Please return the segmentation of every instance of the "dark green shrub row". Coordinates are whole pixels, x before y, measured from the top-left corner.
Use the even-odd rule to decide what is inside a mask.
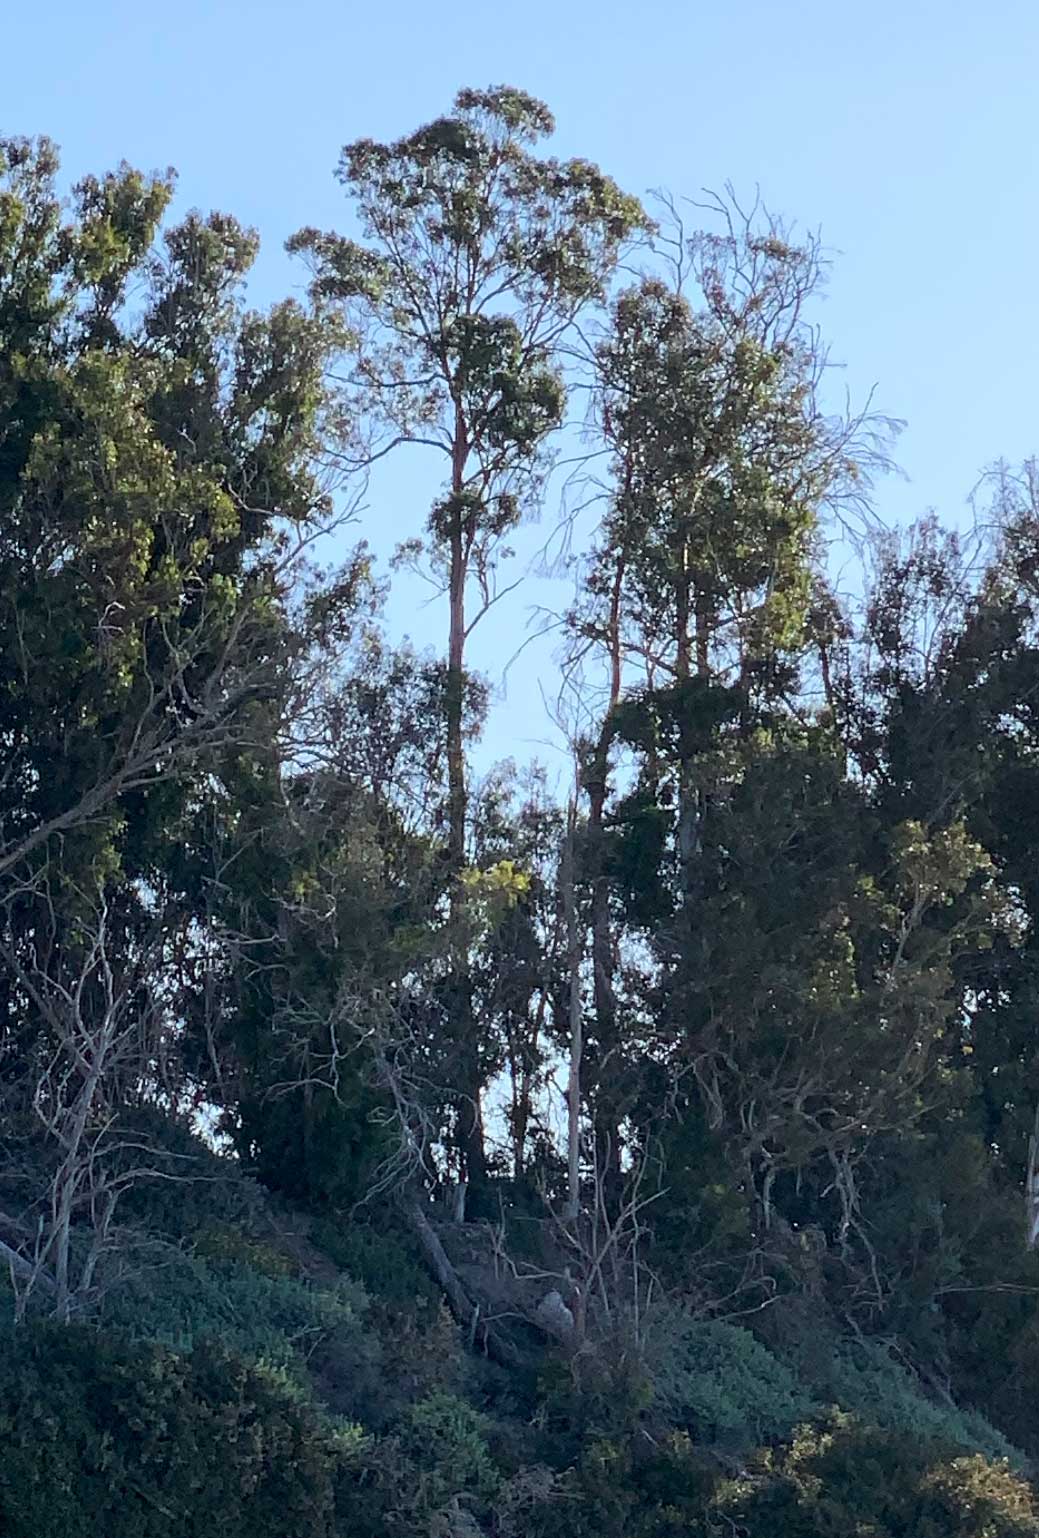
[[[588,1436],[572,1461],[561,1465],[494,1451],[492,1429],[468,1402],[444,1391],[425,1396],[399,1419],[393,1433],[378,1440],[355,1426],[334,1425],[281,1375],[246,1362],[221,1347],[197,1344],[187,1353],[87,1327],[32,1323],[0,1336],[0,1531],[8,1538],[172,1538],[195,1533],[231,1538],[431,1538],[458,1533],[514,1538],[715,1538],[720,1531],[770,1538],[1036,1538],[1039,1511],[1029,1487],[1007,1464],[899,1430],[869,1427],[839,1411],[800,1428],[786,1443],[725,1465],[687,1434]]]

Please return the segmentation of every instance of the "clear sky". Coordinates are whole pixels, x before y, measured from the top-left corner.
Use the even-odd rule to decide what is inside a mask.
[[[145,169],[178,167],[180,209],[220,207],[259,227],[265,245],[251,294],[260,303],[302,286],[302,274],[280,249],[296,227],[345,223],[343,196],[331,174],[341,145],[359,136],[394,137],[447,109],[458,86],[509,82],[545,98],[558,119],[556,152],[595,159],[633,193],[664,185],[679,195],[731,180],[745,194],[758,185],[772,209],[813,228],[839,253],[820,321],[856,399],[876,385],[878,407],[909,422],[897,453],[908,480],[885,482],[876,501],[882,517],[903,522],[931,507],[959,522],[978,472],[997,457],[1018,460],[1039,449],[1034,379],[1039,327],[1039,4],[1033,0],[875,0],[864,8],[832,0],[635,0],[530,0],[518,7],[464,0],[357,4],[350,0],[183,0],[170,10],[138,0],[42,0],[34,6],[0,0],[3,65],[0,132],[47,133],[61,145],[67,177],[108,169],[123,157]],[[432,465],[414,465],[373,487],[365,531],[382,553],[421,524]],[[552,684],[544,650],[511,676],[507,703],[498,709],[491,747],[527,757],[524,739],[542,735],[537,670]],[[474,661],[494,673],[521,638],[530,599],[562,605],[566,593],[540,583],[515,597],[476,640]],[[420,640],[438,639],[445,623],[439,607],[421,613],[411,592],[397,597],[391,617]]]

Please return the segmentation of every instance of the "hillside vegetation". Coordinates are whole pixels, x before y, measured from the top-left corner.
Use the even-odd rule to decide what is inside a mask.
[[[882,529],[870,500],[899,426],[868,408],[839,412],[815,312],[825,253],[758,206],[638,202],[589,161],[551,159],[549,109],[517,89],[462,90],[449,114],[389,145],[362,139],[341,155],[347,235],[307,228],[288,243],[311,277],[306,297],[254,311],[245,295],[258,237],[224,213],[168,217],[174,182],[123,166],[63,193],[48,141],[0,140],[0,1530],[14,1538],[159,1538],[187,1533],[371,1538],[1031,1538],[1039,1529],[1039,1049],[1039,478],[1031,463],[983,475],[972,529]],[[563,773],[476,752],[502,667],[479,624],[523,577],[513,537],[540,515],[559,578],[544,729],[562,749]],[[426,578],[444,610],[443,650],[422,653],[385,624],[388,585]],[[425,508],[394,503],[379,466],[401,452],[429,481]],[[399,541],[389,575],[350,531],[369,502]]]

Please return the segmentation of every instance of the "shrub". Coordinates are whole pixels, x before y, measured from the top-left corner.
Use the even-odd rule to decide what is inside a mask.
[[[905,1432],[953,1447],[1020,1464],[1023,1457],[996,1428],[976,1412],[939,1404],[926,1397],[915,1377],[891,1357],[886,1347],[880,1342],[847,1343],[835,1354],[832,1369],[820,1387],[841,1409],[852,1412],[861,1420],[884,1430]]]
[[[369,1223],[335,1220],[326,1217],[314,1224],[313,1242],[343,1270],[360,1281],[372,1297],[393,1308],[430,1317],[436,1312],[441,1300],[440,1292],[416,1257],[413,1244],[407,1231],[392,1221],[378,1228]]]
[[[952,1459],[928,1442],[865,1426],[837,1411],[823,1425],[801,1428],[790,1445],[749,1455],[738,1478],[723,1478],[719,1467],[680,1433],[639,1454],[637,1442],[589,1444],[579,1464],[543,1490],[527,1513],[524,1538],[718,1538],[722,1534],[739,1534],[741,1538],[973,1538],[1036,1538],[1039,1510],[1027,1485],[1004,1464],[975,1455]]]
[[[368,1298],[367,1323],[379,1342],[379,1375],[370,1392],[347,1406],[343,1404],[340,1382],[324,1380],[321,1389],[334,1408],[360,1416],[371,1430],[385,1430],[398,1420],[404,1409],[431,1394],[462,1392],[473,1377],[475,1365],[437,1287],[416,1259],[410,1235],[390,1218],[384,1231],[370,1224],[324,1218],[313,1226],[312,1239],[334,1263],[359,1280]]]
[[[336,1443],[312,1411],[265,1373],[215,1347],[200,1347],[187,1355],[74,1326],[28,1325],[0,1334],[0,1528],[7,1538],[180,1538],[186,1533],[220,1532],[222,1538],[280,1538],[288,1532],[323,1538],[331,1534]]]
[[[264,1274],[241,1262],[203,1258],[174,1249],[161,1251],[161,1261],[139,1271],[105,1297],[102,1307],[102,1324],[121,1329],[135,1339],[155,1341],[185,1353],[204,1341],[216,1340],[239,1356],[288,1370],[303,1382],[307,1360],[335,1340],[339,1357],[354,1358],[359,1369],[368,1363],[374,1347],[363,1321],[366,1302],[362,1288],[344,1279],[335,1290],[314,1286],[291,1276]]]
[[[300,1271],[297,1263],[283,1251],[253,1238],[240,1227],[227,1224],[214,1224],[201,1232],[190,1246],[193,1254],[204,1259],[238,1262],[256,1272],[272,1278],[297,1277]]]
[[[417,1505],[426,1510],[438,1510],[452,1497],[465,1493],[481,1501],[491,1498],[500,1482],[486,1441],[482,1417],[467,1402],[452,1394],[434,1393],[417,1404],[406,1414],[398,1435],[400,1450],[421,1474]]]
[[[720,1322],[696,1320],[676,1308],[660,1304],[648,1321],[646,1357],[658,1409],[676,1426],[693,1431],[699,1440],[758,1442],[785,1436],[816,1408],[807,1390],[794,1373],[767,1350],[748,1330]]]
[[[978,1455],[951,1459],[925,1440],[863,1425],[838,1411],[824,1427],[803,1429],[786,1452],[762,1457],[757,1472],[721,1487],[712,1503],[710,1520],[728,1530],[734,1527],[748,1538],[826,1538],[859,1533],[873,1538],[1035,1538],[1039,1514],[1032,1492],[1005,1462],[991,1462]]]
[[[378,1441],[353,1434],[339,1440],[340,1458],[335,1486],[340,1538],[448,1538],[448,1534],[479,1533],[479,1527],[464,1525],[472,1508],[487,1516],[487,1503],[503,1483],[486,1446],[482,1417],[464,1401],[447,1394],[433,1394],[411,1407],[395,1434]],[[523,1492],[518,1490],[509,1510],[523,1503]],[[529,1506],[536,1498],[536,1490],[527,1492]]]
[[[643,1353],[636,1344],[629,1323],[623,1320],[586,1343],[586,1348],[568,1359],[560,1353],[550,1354],[543,1364],[538,1379],[539,1401],[535,1419],[541,1433],[538,1455],[546,1463],[558,1469],[581,1459],[588,1445],[622,1445],[643,1423],[654,1407],[654,1389]]]
[[[170,1120],[156,1108],[140,1108],[125,1117],[122,1126],[130,1144],[121,1158],[136,1165],[144,1163],[153,1166],[162,1178],[134,1180],[120,1201],[118,1212],[120,1222],[173,1243],[188,1243],[214,1223],[243,1230],[257,1219],[265,1207],[265,1195],[258,1184],[244,1175],[237,1161],[217,1153],[181,1123]]]

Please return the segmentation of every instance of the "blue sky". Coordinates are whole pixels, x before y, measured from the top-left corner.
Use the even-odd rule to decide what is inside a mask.
[[[47,133],[61,144],[68,179],[128,160],[146,169],[175,165],[180,173],[178,207],[223,208],[259,228],[265,244],[251,294],[260,303],[302,286],[303,275],[281,252],[285,238],[302,224],[345,224],[344,199],[331,174],[341,145],[356,136],[396,137],[447,108],[458,86],[509,82],[545,98],[558,118],[555,152],[594,158],[633,193],[663,185],[680,195],[730,180],[790,219],[816,227],[838,255],[820,320],[855,399],[875,385],[877,406],[909,423],[897,450],[906,478],[881,485],[876,506],[885,519],[904,522],[931,507],[958,523],[979,470],[999,456],[1015,461],[1039,449],[1034,373],[1039,335],[1039,111],[1039,7],[1034,0],[1000,0],[985,7],[962,0],[875,0],[868,8],[809,0],[745,0],[741,5],[682,0],[531,1],[516,8],[456,0],[439,4],[357,5],[345,0],[184,0],[172,11],[127,0],[60,0],[17,8],[8,0],[2,31],[5,59],[0,132]],[[382,553],[421,524],[435,468],[414,462],[373,484],[364,531]],[[543,732],[537,679],[551,688],[550,656],[544,648],[528,653],[496,715],[490,749],[525,757]],[[475,638],[474,661],[496,674],[523,634],[527,602],[565,603],[565,590],[539,583],[516,595]],[[421,611],[414,592],[401,591],[390,612],[396,627],[433,642],[444,627],[440,607]]]

